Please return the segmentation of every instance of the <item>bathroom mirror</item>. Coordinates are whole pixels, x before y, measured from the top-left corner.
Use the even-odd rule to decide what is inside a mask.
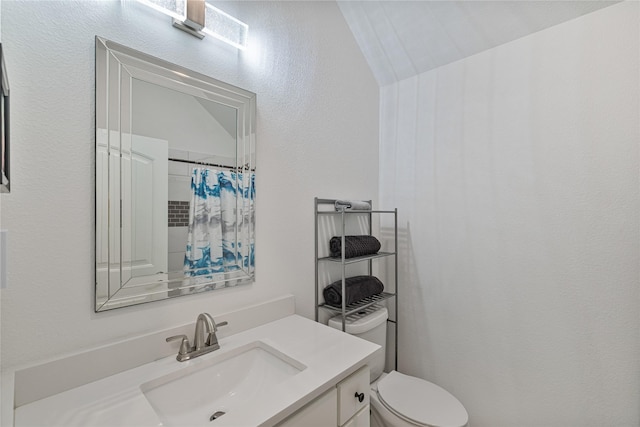
[[[255,124],[256,94],[96,36],[96,152],[95,156],[96,206],[96,261],[95,312],[249,283],[254,279],[255,169]]]

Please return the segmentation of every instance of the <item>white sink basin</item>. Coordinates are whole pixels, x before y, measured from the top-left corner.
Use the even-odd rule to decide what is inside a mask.
[[[277,385],[301,372],[306,366],[261,341],[255,341],[219,355],[211,354],[188,362],[190,366],[141,385],[141,390],[165,426],[216,426],[211,416],[217,413],[217,419],[224,418],[226,413],[251,410],[251,402],[262,397]]]

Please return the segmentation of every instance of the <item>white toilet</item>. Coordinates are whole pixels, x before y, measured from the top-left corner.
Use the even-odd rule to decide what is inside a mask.
[[[364,311],[348,316],[346,322],[346,332],[382,346],[383,350],[380,356],[370,364],[371,384],[371,427],[463,427],[468,425],[468,415],[462,404],[452,395],[442,388],[430,382],[394,371],[383,374],[386,350],[386,324],[388,313],[386,307],[374,306]],[[328,323],[331,327],[342,330],[342,320],[340,315],[330,319]]]

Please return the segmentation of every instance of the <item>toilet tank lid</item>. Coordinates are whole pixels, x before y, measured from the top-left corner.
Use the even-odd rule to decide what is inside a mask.
[[[347,316],[345,323],[345,332],[356,335],[367,332],[373,329],[383,323],[388,319],[388,311],[386,307],[377,305],[373,306]],[[328,325],[334,328],[342,330],[342,316],[338,315],[328,320]]]

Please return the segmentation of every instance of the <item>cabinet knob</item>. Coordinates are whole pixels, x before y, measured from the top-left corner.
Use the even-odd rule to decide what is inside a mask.
[[[362,401],[363,402],[365,396],[364,393],[360,393],[356,392],[355,395],[355,396],[361,404]]]

